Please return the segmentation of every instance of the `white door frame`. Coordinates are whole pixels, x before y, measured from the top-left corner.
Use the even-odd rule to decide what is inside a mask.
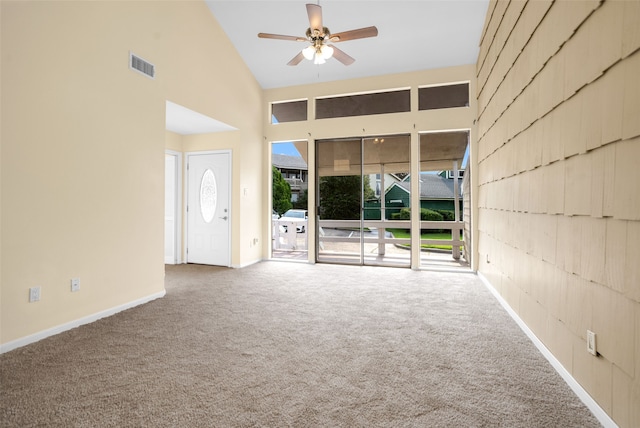
[[[228,245],[229,262],[227,267],[230,267],[232,263],[232,228],[231,224],[233,219],[232,210],[233,201],[232,192],[232,169],[233,163],[232,154],[232,150],[226,149],[228,150],[216,150],[200,151],[186,152],[185,161],[185,169],[188,168],[189,160],[192,156],[215,154],[229,154],[229,169],[227,180],[229,200],[228,216],[229,220],[227,223],[229,240]],[[182,211],[185,217],[185,241],[183,247],[184,250],[183,255],[184,264],[187,260],[188,232],[189,225],[187,211],[187,204],[184,204],[184,207]],[[185,194],[188,198],[190,185],[187,172]]]
[[[174,213],[175,219],[174,243],[175,247],[174,252],[176,258],[175,263],[179,264],[183,263],[182,238],[182,227],[183,199],[182,192],[183,194],[182,186],[183,178],[182,169],[183,171],[182,162],[182,154],[183,153],[171,150],[165,150],[165,155],[169,155],[175,157],[175,187],[176,191],[175,196],[175,208],[176,212]]]

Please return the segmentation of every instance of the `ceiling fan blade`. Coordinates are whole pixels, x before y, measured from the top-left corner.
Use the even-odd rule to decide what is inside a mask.
[[[318,29],[321,33],[323,29],[322,18],[322,11],[321,6],[313,4],[307,4],[306,6],[309,19],[310,27],[309,27],[312,31]]]
[[[304,58],[304,56],[302,52],[300,52],[286,64],[289,66],[294,66],[299,64]]]
[[[345,32],[332,34],[330,40],[332,42],[339,42],[351,40],[372,37],[376,37],[378,34],[378,29],[374,26],[367,27],[348,31]]]
[[[281,40],[300,41],[307,41],[307,39],[303,37],[290,36],[284,35],[265,33],[258,33],[258,37],[260,38],[275,39]]]
[[[333,53],[333,57],[342,63],[347,66],[352,64],[356,60],[335,46],[331,45],[328,45],[333,48],[334,52]]]

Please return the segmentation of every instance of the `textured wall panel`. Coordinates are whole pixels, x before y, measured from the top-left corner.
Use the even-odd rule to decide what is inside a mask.
[[[479,219],[479,269],[577,380],[621,427],[640,425],[640,361],[640,197],[640,71],[640,1],[560,0],[553,2],[498,2],[503,19],[499,23],[493,15],[480,49],[488,54],[479,69],[478,152],[479,202],[483,211]],[[600,345],[598,359],[586,351],[586,329],[596,331]],[[616,391],[614,385],[629,388],[624,392]]]

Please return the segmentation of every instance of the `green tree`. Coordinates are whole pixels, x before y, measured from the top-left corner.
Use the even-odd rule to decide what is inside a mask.
[[[373,188],[371,187],[370,183],[370,179],[368,175],[365,175],[364,178],[363,182],[364,190],[364,201],[375,199],[376,199],[375,192]]]
[[[362,188],[364,187],[364,200],[375,199],[375,191],[370,187],[369,176],[365,175],[363,178],[359,176],[336,176],[322,177],[320,180],[320,219],[348,220],[355,220],[360,219],[361,208],[362,204],[361,199]]]
[[[274,166],[272,166],[272,205],[274,210],[281,215],[288,210],[292,208],[291,197],[291,189],[289,184],[282,176],[281,172]]]

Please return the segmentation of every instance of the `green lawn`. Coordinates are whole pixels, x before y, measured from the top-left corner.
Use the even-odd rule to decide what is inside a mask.
[[[451,240],[451,231],[440,233],[427,233],[421,234],[421,239],[430,239],[447,240]],[[386,230],[392,233],[395,238],[410,238],[409,229],[396,229],[390,228]],[[439,249],[452,250],[452,245],[421,245],[422,248],[432,248]],[[401,244],[407,247],[410,247],[410,244]]]

